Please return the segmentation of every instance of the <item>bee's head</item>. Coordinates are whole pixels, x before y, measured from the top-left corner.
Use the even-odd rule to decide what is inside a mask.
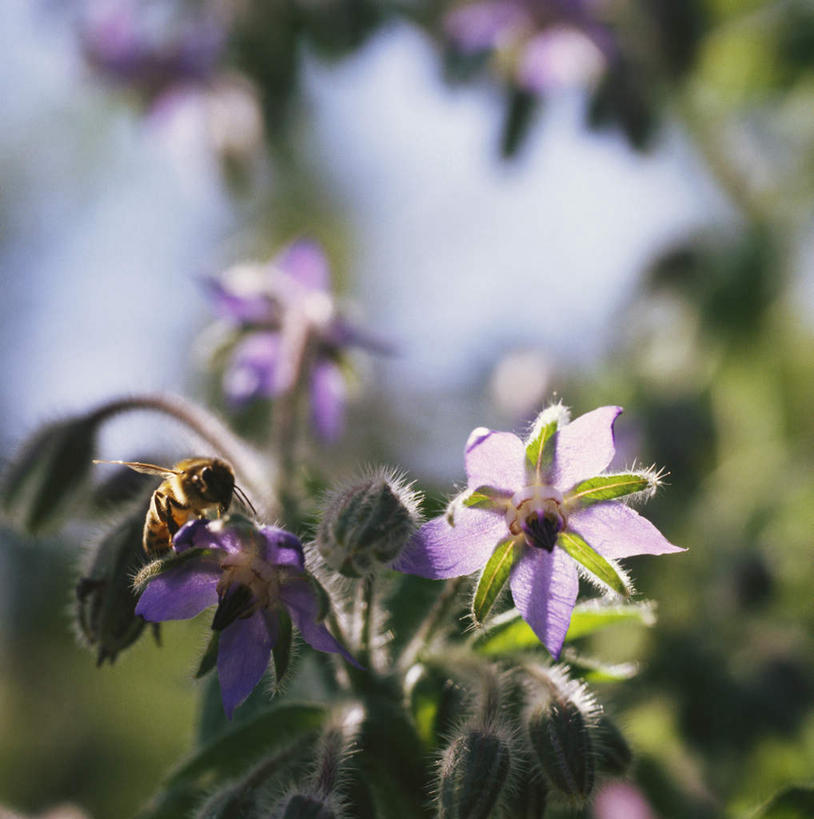
[[[231,502],[235,480],[233,471],[227,463],[218,459],[213,459],[201,465],[197,473],[200,493],[205,500],[213,504],[218,504],[220,513],[225,513],[228,509]]]

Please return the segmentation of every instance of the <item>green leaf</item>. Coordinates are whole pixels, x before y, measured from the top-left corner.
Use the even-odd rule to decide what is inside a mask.
[[[755,814],[754,819],[806,819],[814,815],[814,786],[792,786],[779,792]]]
[[[530,627],[521,617],[518,611],[514,609],[500,615],[492,620],[489,628],[485,633],[479,634],[472,644],[478,653],[490,656],[508,654],[525,651],[541,647],[541,643]]]
[[[278,614],[278,637],[272,651],[274,661],[275,677],[275,687],[279,686],[287,671],[289,666],[291,656],[292,634],[292,623],[287,611],[282,608]]]
[[[629,596],[629,590],[619,573],[605,558],[600,555],[581,537],[574,532],[564,531],[557,536],[557,545],[595,577],[614,591],[625,597]]]
[[[646,626],[653,626],[656,621],[654,605],[650,601],[621,605],[617,604],[611,605],[604,604],[600,601],[591,600],[578,605],[574,608],[569,628],[565,640],[571,641],[591,634],[616,623],[627,622],[637,623]]]
[[[207,674],[215,666],[217,659],[220,631],[213,631],[212,635],[200,663],[195,675],[196,680]]]
[[[510,498],[512,494],[487,485],[479,487],[466,495],[462,502],[465,507],[493,509],[502,507],[505,508],[504,502]]]
[[[477,623],[482,624],[508,579],[517,554],[514,538],[509,538],[498,545],[483,570],[479,579],[472,606],[472,613]]]
[[[572,649],[565,649],[561,659],[573,669],[574,674],[589,682],[595,683],[624,681],[633,678],[638,672],[639,666],[635,663],[606,664],[595,658],[579,654]]]
[[[216,737],[208,744],[179,766],[170,776],[165,784],[166,789],[172,790],[184,785],[200,782],[207,785],[236,775],[260,758],[273,752],[307,734],[318,730],[325,720],[329,710],[322,704],[289,703],[271,708],[261,713],[254,718]]]
[[[632,604],[605,604],[601,601],[591,600],[578,604],[573,611],[570,626],[565,638],[566,643],[585,636],[617,623],[627,622],[638,623],[645,626],[652,626],[656,622],[654,605],[648,601]],[[487,630],[476,637],[472,644],[478,653],[490,656],[517,653],[541,647],[540,640],[515,608],[492,619]]]
[[[581,507],[588,506],[600,502],[614,499],[636,493],[647,491],[651,491],[655,488],[652,476],[633,473],[610,475],[600,475],[577,484],[568,494],[567,498],[569,502],[577,501]]]

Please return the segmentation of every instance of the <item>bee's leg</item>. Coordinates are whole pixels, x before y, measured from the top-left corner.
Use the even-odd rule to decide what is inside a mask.
[[[176,521],[173,510],[185,512],[189,511],[189,505],[180,502],[169,495],[163,495],[164,501],[164,508],[166,516],[165,520],[171,536],[174,537],[181,525]],[[187,520],[186,515],[184,515],[182,520]]]

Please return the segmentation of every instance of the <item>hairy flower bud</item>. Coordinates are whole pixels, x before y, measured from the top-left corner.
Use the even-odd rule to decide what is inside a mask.
[[[597,725],[597,743],[598,766],[603,772],[616,776],[622,776],[626,774],[631,764],[633,758],[631,749],[617,725],[606,716],[602,716]]]
[[[595,775],[595,755],[592,735],[594,727],[590,713],[585,713],[574,700],[552,699],[548,704],[538,706],[532,711],[528,720],[528,730],[531,743],[541,767],[550,783],[562,793],[572,798],[583,799],[588,796],[593,788]]]
[[[90,415],[58,422],[45,426],[29,439],[6,467],[2,479],[2,507],[5,514],[17,525],[32,533],[38,533],[53,527],[72,506],[88,483],[95,446],[95,436],[98,424],[98,419]]]
[[[333,494],[329,499],[317,532],[317,546],[328,566],[349,577],[364,576],[396,559],[416,529],[419,521],[417,495],[400,475],[389,470],[379,469]]]
[[[490,816],[509,774],[511,763],[511,753],[508,741],[499,732],[486,728],[470,728],[457,737],[447,749],[442,760],[439,797],[440,807],[439,815],[445,819],[486,819]]]
[[[106,659],[112,663],[119,652],[129,646],[141,635],[146,622],[134,612],[138,597],[132,587],[132,579],[145,562],[142,544],[142,534],[147,505],[140,503],[132,513],[103,535],[93,549],[88,569],[77,585],[77,624],[85,641],[97,650],[98,664],[102,664]]]

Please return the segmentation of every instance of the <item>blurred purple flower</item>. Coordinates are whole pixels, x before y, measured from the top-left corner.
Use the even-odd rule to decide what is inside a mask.
[[[501,55],[498,64],[508,72],[513,83],[524,90],[540,93],[560,88],[584,85],[596,79],[614,57],[616,49],[614,37],[599,13],[603,0],[482,0],[455,8],[445,19],[445,32],[454,49],[465,55],[494,51]]]
[[[276,527],[257,527],[247,521],[233,518],[216,521],[198,520],[186,524],[175,536],[172,549],[179,554],[193,548],[208,550],[166,570],[149,581],[136,606],[136,613],[151,622],[191,618],[212,605],[218,604],[212,627],[219,632],[217,667],[224,709],[229,719],[235,709],[251,692],[263,676],[278,638],[280,612],[285,609],[307,643],[319,651],[339,653],[352,664],[358,665],[321,622],[320,601],[305,571],[301,541],[291,533]]]
[[[341,363],[344,351],[351,346],[359,346],[375,352],[389,352],[387,345],[363,333],[346,322],[338,312],[330,287],[330,271],[327,259],[320,245],[312,240],[300,239],[289,245],[267,265],[236,265],[211,284],[215,309],[222,317],[239,326],[243,334],[233,351],[224,376],[224,390],[234,404],[241,405],[257,397],[278,397],[291,392],[302,378],[309,391],[312,422],[318,434],[325,440],[335,440],[343,431],[347,390]]]
[[[151,26],[146,14],[142,13],[136,5],[111,6],[103,15],[97,15],[86,22],[80,34],[85,60],[102,75],[113,81],[137,91],[149,105],[170,90],[182,86],[206,84],[212,78],[225,41],[225,34],[221,26],[210,16]]]
[[[598,408],[568,424],[564,408],[556,405],[541,413],[527,443],[511,433],[478,428],[470,435],[465,451],[468,490],[451,505],[450,512],[423,525],[394,566],[400,571],[438,579],[466,575],[484,567],[498,545],[512,541],[517,549],[509,581],[516,608],[553,656],[559,656],[579,589],[577,563],[566,551],[564,538],[578,538],[608,562],[644,553],[656,555],[684,551],[668,542],[654,526],[622,502],[602,499],[608,495],[584,483],[600,475],[614,456],[613,424],[622,408],[612,406]],[[659,476],[645,472],[639,478],[654,492]],[[545,446],[531,456],[544,431],[548,430]]]
[[[628,782],[618,781],[612,781],[603,785],[596,796],[592,808],[592,815],[597,819],[655,819],[655,814],[638,788]]]

